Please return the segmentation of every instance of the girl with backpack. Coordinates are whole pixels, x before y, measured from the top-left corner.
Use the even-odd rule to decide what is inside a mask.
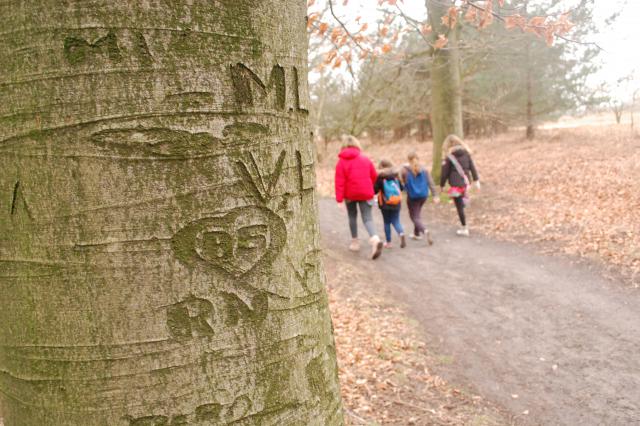
[[[465,206],[468,202],[468,191],[471,181],[470,176],[475,182],[477,189],[480,189],[480,183],[478,174],[471,156],[471,151],[467,145],[457,136],[452,134],[447,137],[443,144],[443,152],[446,155],[443,160],[440,183],[441,191],[443,190],[446,183],[449,182],[450,187],[448,191],[449,196],[453,199],[462,228],[456,231],[458,236],[469,236],[469,230],[467,226],[465,211]]]
[[[430,233],[425,227],[421,218],[421,212],[424,204],[430,195],[432,195],[435,203],[439,202],[434,182],[427,170],[420,164],[417,153],[414,151],[408,154],[409,164],[404,167],[402,171],[402,179],[407,195],[407,204],[410,218],[414,225],[414,231],[410,238],[417,240],[421,240],[425,235],[429,245],[434,244]]]
[[[380,171],[378,175],[374,186],[374,190],[378,195],[378,202],[383,218],[386,241],[383,246],[386,248],[392,248],[391,239],[391,227],[393,226],[400,238],[400,248],[406,247],[406,241],[403,227],[400,221],[400,211],[402,199],[401,192],[403,188],[397,173],[392,170],[392,163],[385,159],[380,161],[379,166]]]
[[[381,255],[383,244],[380,238],[376,233],[372,216],[372,210],[374,202],[374,195],[373,186],[377,176],[375,167],[369,158],[361,154],[360,142],[354,136],[346,136],[335,171],[335,196],[338,203],[345,202],[349,220],[349,224],[352,240],[349,246],[350,251],[359,251],[360,247],[358,236],[357,214],[359,208],[364,225],[370,237],[369,242],[371,246],[371,258],[376,259]]]

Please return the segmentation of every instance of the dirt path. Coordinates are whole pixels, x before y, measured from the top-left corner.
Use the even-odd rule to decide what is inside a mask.
[[[468,386],[511,411],[525,424],[558,425],[640,425],[640,294],[632,290],[625,290],[584,266],[577,266],[567,259],[543,256],[517,245],[494,241],[476,235],[468,239],[455,237],[452,229],[441,226],[431,227],[437,244],[429,248],[422,242],[409,241],[407,249],[386,250],[378,262],[366,260],[365,251],[355,255],[346,249],[349,237],[346,215],[329,199],[320,202],[321,228],[325,247],[343,254],[345,261],[375,271],[381,284],[408,306],[423,328],[431,347],[442,356],[441,374],[448,379]],[[376,212],[376,224],[381,228],[380,215]]]

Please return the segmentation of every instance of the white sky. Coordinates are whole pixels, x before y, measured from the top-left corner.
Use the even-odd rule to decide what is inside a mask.
[[[594,86],[605,81],[614,87],[617,79],[633,73],[635,77],[633,81],[615,89],[617,96],[624,98],[628,97],[632,91],[640,87],[640,0],[597,0],[594,12],[596,23],[600,31],[588,40],[595,42],[605,50],[601,53],[598,60],[602,66],[601,71],[592,78]],[[334,7],[338,15],[345,16],[351,23],[356,16],[362,16],[364,21],[375,22],[378,0],[349,0],[348,6],[342,6],[342,0],[334,0]],[[403,11],[410,16],[422,20],[426,14],[424,0],[404,0],[398,3]],[[604,20],[622,8],[622,13],[612,25],[607,26]],[[578,0],[566,0],[566,7],[570,8]]]
[[[634,74],[634,81],[627,86],[619,88],[620,96],[628,95],[633,89],[640,88],[640,49],[638,45],[640,38],[640,1],[636,0],[623,1],[619,0],[598,0],[596,4],[596,16],[602,20],[622,7],[623,12],[612,25],[605,27],[603,23],[601,33],[593,37],[604,50],[601,54],[602,68],[598,76],[600,81],[605,81],[613,84],[619,78]]]

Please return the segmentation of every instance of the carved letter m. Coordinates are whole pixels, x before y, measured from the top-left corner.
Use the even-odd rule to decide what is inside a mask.
[[[275,88],[275,107],[280,110],[284,110],[286,105],[286,81],[284,68],[278,65],[273,66],[267,84],[253,71],[242,63],[235,65],[231,65],[231,74],[236,100],[240,107],[247,106],[255,106],[255,102],[253,88],[257,88],[260,98],[263,102],[267,102]]]

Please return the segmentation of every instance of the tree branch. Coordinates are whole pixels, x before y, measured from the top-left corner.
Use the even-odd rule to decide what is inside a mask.
[[[593,46],[603,51],[605,50],[598,44],[594,42],[584,42],[566,37],[559,34],[554,34],[554,36],[563,40],[573,43],[583,45]],[[486,8],[478,5],[472,0],[466,0],[466,4],[476,9],[481,11],[486,12]],[[505,17],[496,12],[492,10],[490,12],[492,16],[503,22],[506,21]],[[562,14],[571,12],[576,10],[583,6],[586,2],[586,0],[582,0],[580,4],[575,7],[567,12],[562,13]],[[535,28],[544,29],[544,26],[530,26],[531,28]],[[546,15],[539,15],[542,16],[556,16],[561,13]],[[524,33],[524,29],[520,31]]]
[[[328,0],[329,7],[331,14],[333,17],[340,25],[349,37],[355,44],[357,47],[363,51],[368,51],[367,49],[363,48],[361,44],[356,40],[346,26],[339,17],[335,14],[333,6],[333,2],[332,0]]]

